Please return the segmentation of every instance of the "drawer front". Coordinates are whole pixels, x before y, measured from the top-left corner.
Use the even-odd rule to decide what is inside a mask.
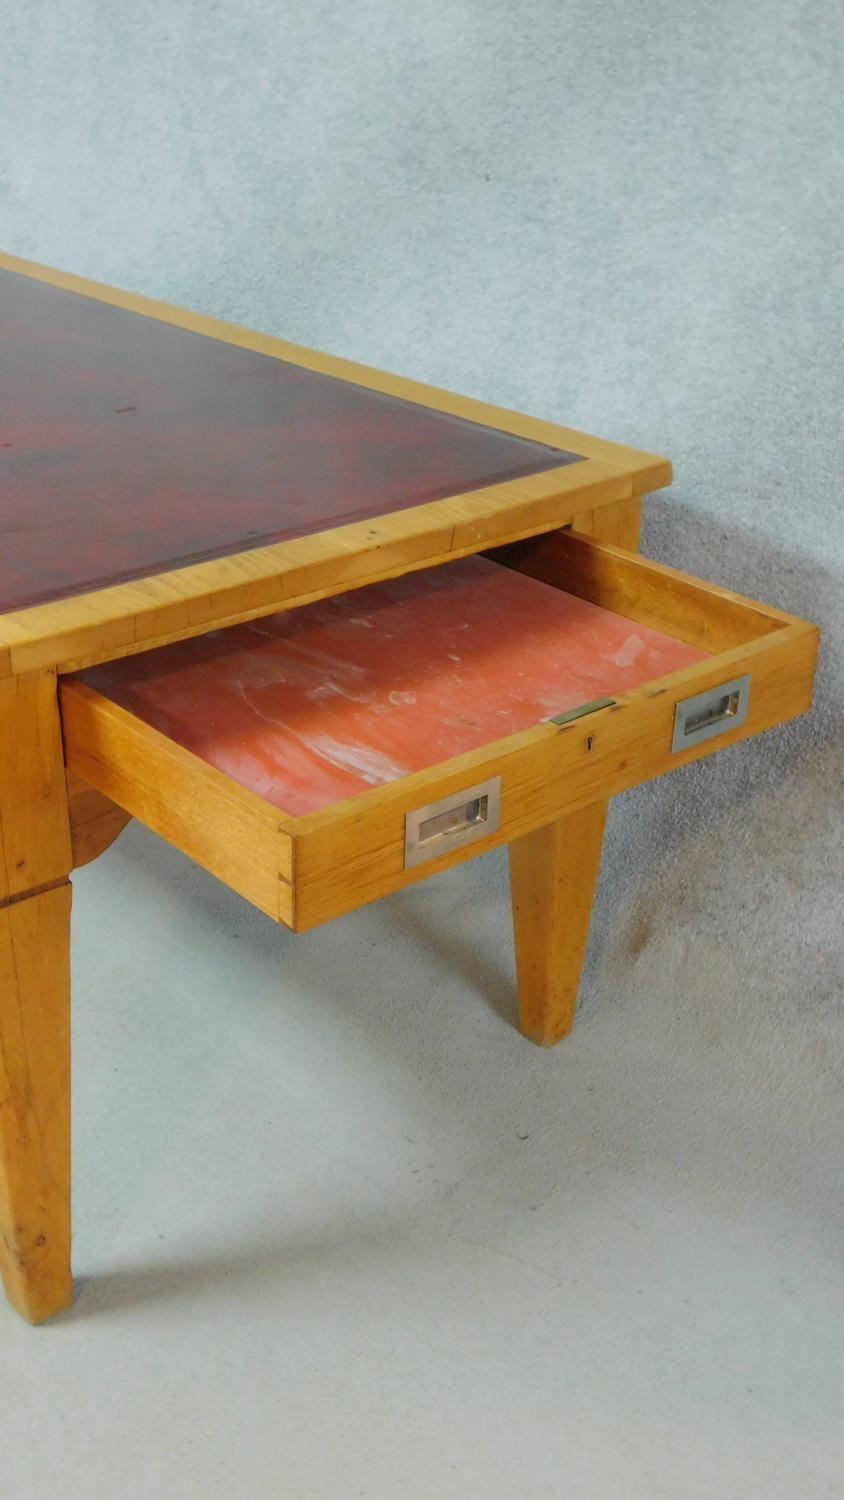
[[[620,700],[558,725],[543,725],[472,757],[466,757],[298,822],[296,834],[296,927],[302,931],[554,821],[558,817],[701,758],[806,711],[810,707],[816,646],[812,632],[786,630],[635,691]],[[440,846],[426,862],[408,864],[405,851],[407,821],[444,798],[467,802],[478,795],[478,784],[500,781],[500,813],[495,829],[480,824],[478,837],[458,847]],[[702,694],[721,697],[723,686],[738,677],[750,679],[746,714],[741,723],[727,720],[720,734],[674,749],[677,703]]]
[[[290,816],[163,734],[81,678],[64,679],[61,696],[68,767],[277,919],[302,931],[553,821],[560,816],[711,753],[806,710],[810,704],[818,632],[799,620],[612,547],[559,531],[498,553],[495,560],[694,646],[707,657],[617,696],[589,703],[457,757],[299,816]]]

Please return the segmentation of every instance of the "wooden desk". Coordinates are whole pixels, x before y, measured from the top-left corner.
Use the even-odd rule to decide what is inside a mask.
[[[49,1317],[70,1303],[69,927],[71,870],[103,851],[134,814],[279,921],[300,931],[504,842],[509,844],[522,1031],[551,1044],[571,1027],[609,795],[802,712],[810,705],[817,634],[812,625],[637,557],[640,495],[671,481],[668,461],[7,257],[0,257],[0,1258],[8,1300],[32,1322]],[[294,694],[276,698],[290,650],[323,650],[326,630],[344,671],[363,673],[368,687],[352,716],[358,761],[314,754],[313,711],[323,732],[334,680],[317,667]],[[243,623],[262,619],[261,668],[281,737],[234,703],[259,645]],[[434,588],[441,617],[471,632],[471,669],[461,661],[429,611]],[[353,641],[365,608],[374,640],[395,639],[396,687],[391,689],[391,654]],[[359,759],[376,713],[393,759]],[[202,731],[172,691],[177,681],[202,694]],[[291,776],[290,733],[312,737]],[[523,692],[495,683],[510,671],[526,680]],[[359,609],[335,597],[360,588]],[[538,631],[526,657],[521,626]],[[379,581],[404,579],[385,595]]]

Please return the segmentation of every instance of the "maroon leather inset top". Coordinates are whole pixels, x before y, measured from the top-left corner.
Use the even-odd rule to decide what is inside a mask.
[[[580,456],[474,424],[0,270],[0,613],[401,509],[504,480],[578,461]]]

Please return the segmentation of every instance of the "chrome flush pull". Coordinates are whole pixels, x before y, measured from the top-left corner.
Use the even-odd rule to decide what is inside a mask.
[[[410,868],[485,837],[499,829],[501,778],[497,777],[405,814],[405,868]]]
[[[739,727],[745,722],[748,710],[751,679],[749,675],[727,682],[677,703],[675,709],[672,749],[675,753]]]

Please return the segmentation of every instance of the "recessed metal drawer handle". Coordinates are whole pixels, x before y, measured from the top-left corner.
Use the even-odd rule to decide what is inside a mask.
[[[406,814],[405,823],[405,869],[420,864],[496,832],[500,823],[500,805],[501,777],[496,777]]]
[[[672,749],[675,753],[741,726],[747,717],[751,679],[749,675],[719,685],[708,691],[678,702],[675,709]]]

